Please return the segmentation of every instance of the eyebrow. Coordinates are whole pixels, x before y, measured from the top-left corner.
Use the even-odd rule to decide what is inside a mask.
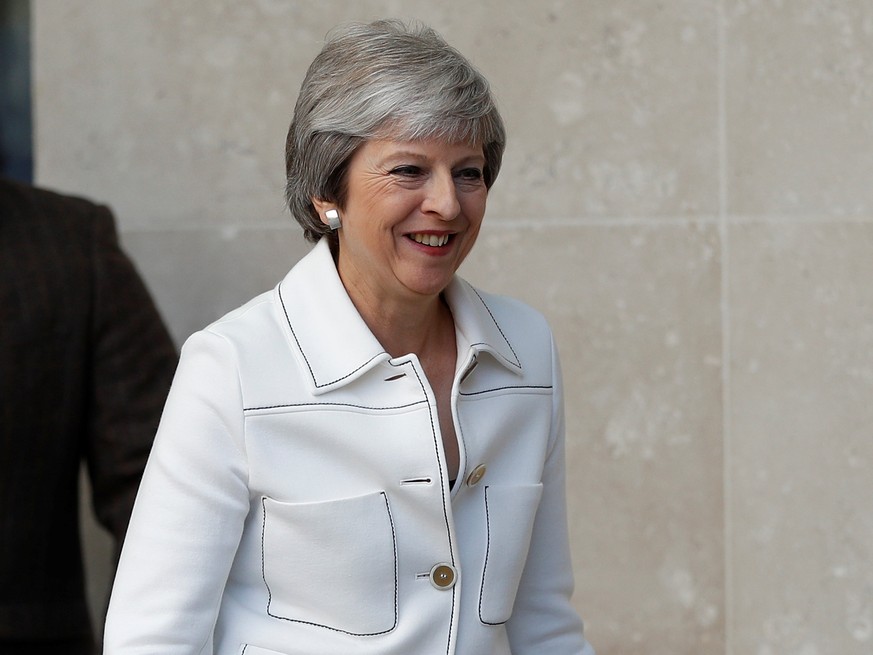
[[[396,158],[412,158],[418,160],[430,160],[427,156],[421,153],[410,150],[402,150],[391,153],[384,157],[383,162],[386,162]],[[460,158],[457,162],[453,164],[453,167],[472,160],[477,162],[481,162],[483,166],[487,161],[484,154],[471,154],[470,156]]]

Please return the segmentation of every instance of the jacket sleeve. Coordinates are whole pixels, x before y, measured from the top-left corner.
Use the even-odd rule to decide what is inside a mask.
[[[249,505],[247,469],[243,439],[243,410],[234,349],[223,337],[206,331],[193,335],[183,347],[182,355],[137,499],[112,592],[103,646],[105,655],[190,655],[211,651],[211,637],[223,591],[238,546]]]
[[[175,348],[150,295],[131,262],[120,248],[112,215],[107,208],[89,204],[91,211],[87,227],[93,233],[90,246],[92,310],[90,318],[89,365],[86,377],[88,389],[87,434],[84,445],[92,491],[92,500],[97,518],[114,536],[119,547],[125,533],[136,493],[170,386],[177,359]]]
[[[565,481],[565,428],[562,375],[555,347],[552,342],[553,389],[552,430],[550,436],[550,446],[542,474],[543,492],[535,520],[526,564],[519,587],[513,612],[506,626],[513,655],[538,655],[544,653],[555,655],[594,655],[594,651],[585,638],[581,620],[571,604],[571,598],[574,587],[567,525]]]

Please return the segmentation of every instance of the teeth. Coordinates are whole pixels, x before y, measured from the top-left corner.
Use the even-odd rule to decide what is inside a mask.
[[[439,236],[437,235],[419,234],[418,233],[410,235],[413,240],[419,243],[433,247],[440,247],[445,245],[449,239],[449,235],[443,235]]]

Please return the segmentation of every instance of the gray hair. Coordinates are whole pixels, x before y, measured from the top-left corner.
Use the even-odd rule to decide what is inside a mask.
[[[486,79],[456,50],[447,44],[433,29],[422,25],[407,26],[399,21],[385,20],[366,24],[352,24],[332,31],[324,47],[310,66],[301,87],[286,141],[286,198],[292,214],[304,229],[305,238],[314,242],[327,235],[336,246],[336,235],[319,219],[310,199],[317,198],[333,202],[342,210],[346,199],[345,171],[352,154],[367,140],[383,138],[399,140],[441,139],[450,142],[481,144],[486,162],[483,173],[485,183],[489,189],[498,175],[505,146],[505,129]]]

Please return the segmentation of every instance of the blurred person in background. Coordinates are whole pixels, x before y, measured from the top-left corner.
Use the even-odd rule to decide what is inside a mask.
[[[109,208],[0,177],[0,652],[4,655],[90,655],[95,649],[87,605],[79,527],[79,475],[82,462],[86,463],[96,517],[120,546],[177,360],[176,350],[151,298],[130,260],[121,250]]]

